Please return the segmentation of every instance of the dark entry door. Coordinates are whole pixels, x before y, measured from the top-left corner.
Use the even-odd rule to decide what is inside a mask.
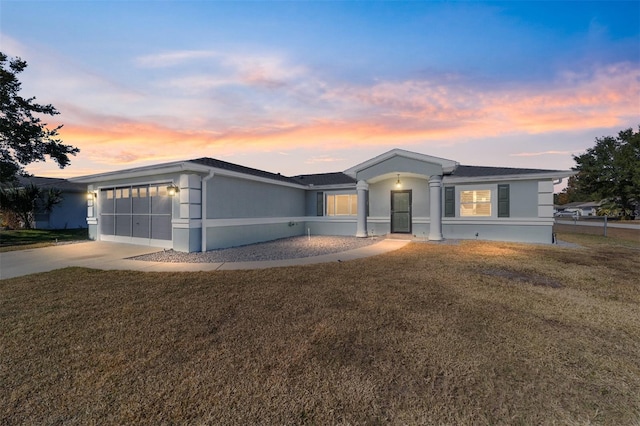
[[[401,191],[391,191],[391,233],[412,233],[411,225],[412,221],[411,214],[411,203],[412,195],[411,190],[405,190]]]

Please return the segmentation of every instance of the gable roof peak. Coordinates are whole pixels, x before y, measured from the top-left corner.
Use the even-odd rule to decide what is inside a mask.
[[[402,157],[430,163],[439,164],[442,168],[444,173],[447,174],[451,173],[458,167],[459,163],[453,160],[428,155],[402,149],[398,148],[395,148],[357,165],[347,169],[344,173],[351,176],[355,176],[360,171],[380,163],[394,157]]]

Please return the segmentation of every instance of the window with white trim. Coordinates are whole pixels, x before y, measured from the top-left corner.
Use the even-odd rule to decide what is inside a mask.
[[[335,195],[326,195],[326,216],[357,216],[357,194],[335,194]]]
[[[488,189],[484,190],[460,190],[460,216],[491,216],[492,212],[491,194],[491,190]]]

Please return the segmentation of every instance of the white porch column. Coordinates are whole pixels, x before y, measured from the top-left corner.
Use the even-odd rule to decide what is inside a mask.
[[[434,241],[440,241],[444,239],[442,233],[442,180],[442,176],[438,175],[429,176],[430,206],[430,229],[428,239]]]
[[[367,216],[366,201],[366,192],[368,189],[368,184],[365,180],[361,180],[357,182],[356,190],[357,188],[357,205],[358,209],[357,214],[357,228],[356,237],[367,237],[367,221],[366,214]]]

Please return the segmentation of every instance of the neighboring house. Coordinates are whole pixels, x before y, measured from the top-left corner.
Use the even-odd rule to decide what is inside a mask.
[[[56,189],[61,191],[62,201],[54,206],[51,212],[41,211],[34,212],[34,229],[58,229],[87,228],[86,209],[86,202],[87,196],[86,185],[69,181],[65,179],[41,177],[31,176],[33,177],[19,177],[19,186],[24,187],[33,184],[46,192],[51,189]]]
[[[205,251],[300,235],[348,235],[360,237],[397,233],[437,241],[445,239],[476,239],[552,243],[554,184],[571,175],[571,171],[465,166],[451,160],[395,149],[341,172],[287,177],[210,158],[202,158],[73,178],[73,182],[87,184],[90,197],[87,212],[90,239],[125,242],[169,248],[184,252]]]
[[[597,210],[600,206],[601,202],[575,202],[569,203],[562,205],[555,205],[554,207],[556,216],[574,216],[578,217],[583,216],[593,216],[597,215]]]

